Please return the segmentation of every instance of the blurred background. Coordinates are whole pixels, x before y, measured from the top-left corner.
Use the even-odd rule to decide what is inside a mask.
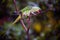
[[[60,11],[59,13],[60,7],[60,0],[16,0],[16,3],[19,10],[23,9],[25,7],[31,3],[32,4],[36,3],[34,4],[37,5],[41,8],[41,11],[42,9],[41,15],[34,16],[31,18],[31,22],[32,22],[30,26],[31,26],[29,32],[30,36],[30,40],[59,40],[60,36],[60,13],[59,15]],[[14,6],[13,1],[14,0],[0,0],[0,40],[27,40],[27,36],[25,30],[23,29],[21,24],[19,20],[14,26],[13,24],[11,27],[11,23],[16,19],[18,15],[16,15]],[[29,25],[27,23],[24,24]],[[25,22],[25,21],[24,20],[24,22]]]

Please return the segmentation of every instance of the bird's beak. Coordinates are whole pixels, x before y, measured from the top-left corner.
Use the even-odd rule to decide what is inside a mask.
[[[39,13],[40,13],[41,10],[36,11]]]

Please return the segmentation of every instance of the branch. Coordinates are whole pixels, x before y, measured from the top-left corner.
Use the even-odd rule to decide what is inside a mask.
[[[28,29],[27,27],[28,31],[27,29],[28,32],[30,28],[30,15],[27,20],[28,24]]]
[[[27,33],[27,28],[24,23],[22,19],[20,20],[22,25],[22,26]]]
[[[16,4],[16,0],[13,0],[15,7],[17,15],[18,13],[19,15],[19,11]],[[27,30],[27,29],[22,19],[20,20],[21,22],[22,26],[26,32]],[[20,16],[22,17],[21,14]]]
[[[16,13],[20,14],[19,13],[19,11],[16,4],[16,0],[13,0],[16,11]]]
[[[30,15],[27,20],[28,24],[27,33],[28,38],[26,39],[30,40],[29,30],[30,28]]]

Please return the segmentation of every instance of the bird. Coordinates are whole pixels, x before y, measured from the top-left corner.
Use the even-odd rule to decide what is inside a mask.
[[[31,4],[30,4],[21,10],[18,11],[23,13],[21,14],[25,17],[29,16],[31,12],[34,16],[36,14],[33,12],[40,12],[38,11],[42,9],[41,8],[33,3]],[[15,24],[17,22],[21,19],[21,15],[19,15],[12,24]]]

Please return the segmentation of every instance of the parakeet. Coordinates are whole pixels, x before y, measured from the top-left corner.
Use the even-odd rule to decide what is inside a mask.
[[[39,12],[40,9],[41,11],[40,7],[36,6],[27,6],[21,10],[19,11],[21,11],[23,16],[25,17],[30,15],[30,13],[35,14],[34,12]],[[21,16],[20,14],[12,24],[14,24],[18,21],[19,21],[20,18],[21,20]]]

